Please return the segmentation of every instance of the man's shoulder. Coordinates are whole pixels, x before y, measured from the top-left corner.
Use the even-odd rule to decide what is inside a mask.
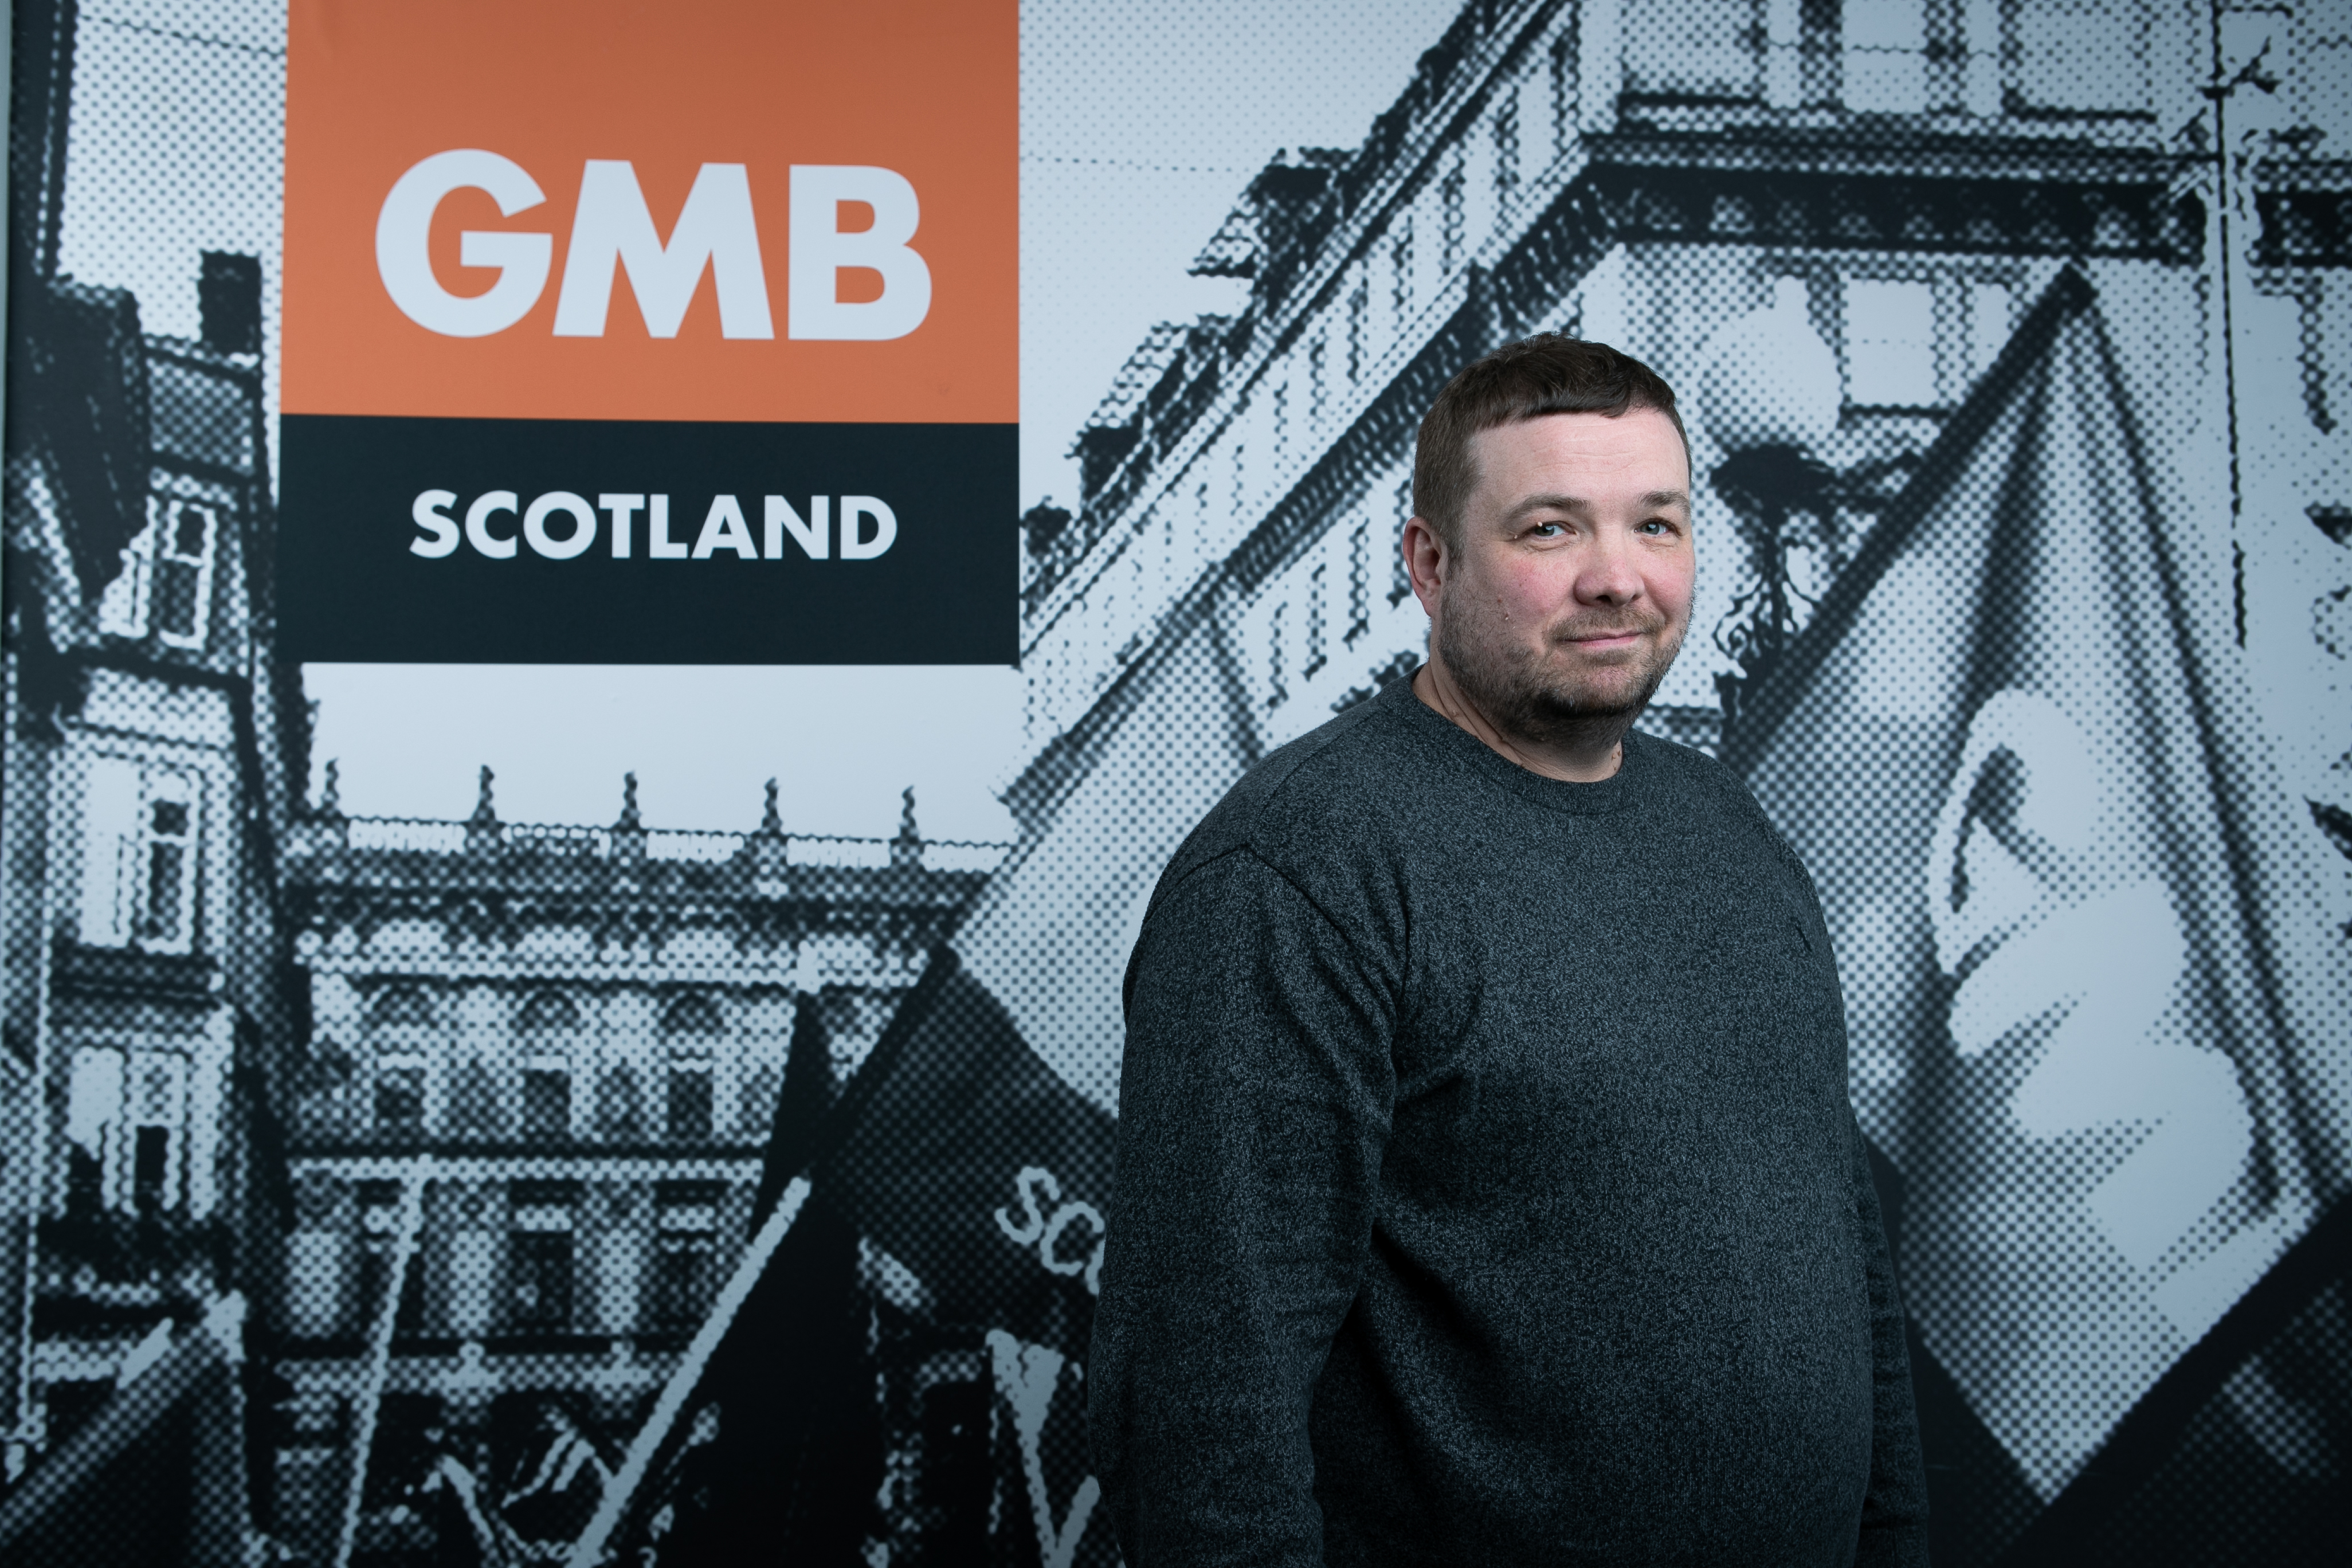
[[[1646,731],[1633,730],[1625,736],[1624,745],[1638,750],[1657,790],[1684,795],[1700,806],[1717,805],[1745,816],[1760,811],[1743,780],[1709,752]]]
[[[1190,834],[1160,877],[1162,895],[1201,867],[1244,849],[1280,868],[1303,857],[1360,851],[1386,837],[1380,825],[1398,810],[1401,789],[1427,764],[1391,708],[1397,700],[1391,688],[1276,749],[1253,765]]]
[[[1628,734],[1625,743],[1641,749],[1645,769],[1654,781],[1653,794],[1673,797],[1676,809],[1706,813],[1738,837],[1744,837],[1789,867],[1810,888],[1810,873],[1740,776],[1706,752],[1653,734],[1636,731]]]
[[[1241,887],[1284,885],[1335,929],[1360,933],[1388,923],[1371,918],[1381,901],[1374,888],[1393,880],[1399,859],[1412,850],[1411,824],[1422,804],[1433,759],[1395,706],[1419,700],[1392,687],[1268,754],[1250,768],[1186,837],[1158,879],[1144,919],[1147,933],[1189,889],[1214,904]],[[1129,961],[1126,990],[1130,1000],[1146,945],[1139,941]]]

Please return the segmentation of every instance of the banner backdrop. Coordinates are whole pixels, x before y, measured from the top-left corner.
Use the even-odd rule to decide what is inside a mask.
[[[2341,1552],[2352,1396],[2344,1190],[2352,1169],[2352,6],[2344,0],[1469,0],[584,5],[249,0],[20,0],[11,14],[0,879],[0,1553],[10,1563],[706,1563],[761,1549],[821,1564],[1116,1563],[1085,1436],[1086,1363],[1114,1173],[1124,966],[1157,875],[1190,828],[1254,763],[1416,667],[1426,631],[1400,561],[1415,423],[1447,375],[1499,342],[1552,329],[1618,344],[1679,388],[1692,431],[1700,586],[1692,637],[1643,724],[1741,775],[1819,885],[1846,992],[1852,1083],[1907,1302],[1939,1564],[2320,1563]]]
[[[978,521],[1016,510],[1017,18],[1008,6],[906,4],[875,6],[694,7],[661,15],[631,5],[295,5],[288,33],[280,656],[292,659],[718,663],[1011,663],[1016,632],[1012,564]]]

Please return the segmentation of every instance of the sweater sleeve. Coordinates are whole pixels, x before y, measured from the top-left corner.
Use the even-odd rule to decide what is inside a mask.
[[[1905,1319],[1866,1147],[1857,1123],[1852,1135],[1855,1215],[1867,1268],[1874,1363],[1874,1425],[1870,1476],[1860,1524],[1856,1568],[1927,1568],[1928,1562],[1927,1499],[1906,1344]]]
[[[1193,869],[1160,899],[1143,929],[1131,970],[1114,1193],[1088,1373],[1090,1440],[1113,1523],[1129,1568],[1241,1563],[1301,1568],[1324,1561],[1307,1421],[1316,1384],[1364,1270],[1393,1097],[1391,1003],[1336,928],[1296,887],[1249,850],[1236,849]]]

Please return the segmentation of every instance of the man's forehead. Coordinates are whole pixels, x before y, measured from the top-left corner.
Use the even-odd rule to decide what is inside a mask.
[[[1520,494],[1537,491],[1587,497],[1604,493],[1622,498],[1630,487],[1638,490],[1645,504],[1663,505],[1668,493],[1687,504],[1691,471],[1685,445],[1671,418],[1655,408],[1636,407],[1616,416],[1594,412],[1549,414],[1486,428],[1473,437],[1472,453],[1481,489],[1498,483]]]
[[[1584,511],[1603,501],[1618,502],[1628,501],[1636,509],[1646,511],[1670,510],[1689,511],[1691,505],[1689,495],[1679,488],[1654,489],[1628,498],[1614,494],[1587,495],[1558,490],[1534,490],[1511,500],[1504,514],[1508,518],[1545,511]]]

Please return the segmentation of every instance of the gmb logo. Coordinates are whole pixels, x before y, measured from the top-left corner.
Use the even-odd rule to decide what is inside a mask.
[[[616,269],[625,270],[651,337],[674,338],[707,268],[713,277],[723,338],[772,339],[777,335],[745,164],[702,163],[667,242],[658,234],[631,162],[591,159],[583,166],[556,301],[552,334],[562,338],[604,336]],[[798,340],[890,340],[913,332],[929,312],[932,279],[926,259],[909,246],[920,218],[918,194],[902,174],[874,165],[793,165],[788,173],[786,336]],[[374,239],[378,272],[390,299],[407,318],[434,333],[460,338],[485,337],[511,328],[539,303],[554,267],[554,236],[541,230],[464,230],[459,237],[459,262],[499,273],[488,290],[473,296],[450,293],[435,276],[427,247],[432,220],[443,198],[462,188],[485,191],[509,218],[545,203],[544,190],[521,165],[491,151],[463,149],[433,153],[397,179],[380,209]],[[838,297],[837,274],[845,268],[878,273],[882,291],[873,300],[845,301]],[[869,226],[844,231],[839,225],[843,204],[862,204],[873,215]]]

